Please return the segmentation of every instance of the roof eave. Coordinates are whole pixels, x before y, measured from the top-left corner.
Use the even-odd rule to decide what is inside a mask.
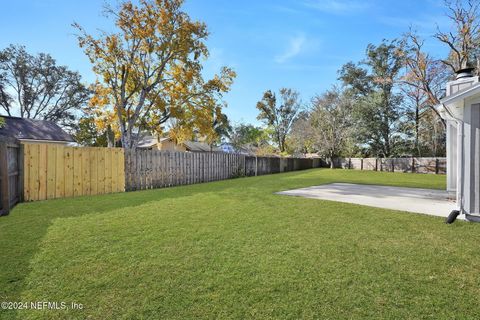
[[[22,138],[15,138],[18,140],[22,142],[43,142],[60,143],[74,143],[77,141],[73,140],[58,140],[40,139]]]
[[[480,83],[476,83],[470,87],[455,94],[444,98],[440,100],[440,104],[436,106],[437,108],[440,106],[445,105],[449,105],[468,98],[477,94],[480,94]]]

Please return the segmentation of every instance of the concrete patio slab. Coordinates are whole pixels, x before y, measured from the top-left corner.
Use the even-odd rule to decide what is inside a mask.
[[[396,187],[373,185],[366,185],[342,183],[329,184],[279,192],[277,194],[310,198],[350,203],[375,207],[430,215],[442,217],[446,217],[450,212],[456,208],[454,200],[449,199],[447,191],[415,188]],[[458,217],[463,219],[463,216]]]

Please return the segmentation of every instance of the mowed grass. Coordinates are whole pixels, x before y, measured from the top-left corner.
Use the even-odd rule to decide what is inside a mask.
[[[439,218],[342,203],[276,195],[276,191],[335,182],[363,183],[440,189],[445,187],[444,176],[318,169],[298,172],[232,180],[166,189],[30,203],[18,205],[9,216],[0,218],[0,301],[27,301],[74,302],[83,304],[83,310],[0,310],[0,319],[192,319],[200,318],[237,319],[359,319],[363,318],[388,319],[480,319],[480,224],[459,222],[448,226]]]

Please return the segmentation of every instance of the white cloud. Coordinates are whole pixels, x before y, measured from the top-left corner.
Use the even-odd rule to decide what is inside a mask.
[[[342,14],[355,13],[366,9],[371,6],[367,1],[349,0],[307,0],[304,4],[308,7],[327,13],[334,14]]]
[[[306,39],[305,35],[302,34],[290,39],[288,48],[281,54],[276,56],[274,58],[276,62],[281,64],[286,62],[292,58],[302,53],[306,48],[307,39]]]
[[[437,31],[437,26],[441,29],[446,29],[450,27],[450,22],[447,17],[438,15],[437,16],[427,15],[421,15],[419,16],[411,17],[389,16],[384,16],[379,18],[379,22],[385,25],[398,28],[407,29],[411,27],[415,30],[425,33],[433,33]]]

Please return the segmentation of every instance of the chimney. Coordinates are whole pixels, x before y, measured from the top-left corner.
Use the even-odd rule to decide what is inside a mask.
[[[469,68],[464,68],[459,70],[455,72],[456,76],[455,80],[460,80],[458,79],[473,77],[474,75],[473,71],[476,69],[472,67],[467,67]]]
[[[446,96],[449,96],[466,89],[474,84],[479,82],[479,77],[474,75],[475,68],[470,67],[468,68],[463,68],[454,73],[456,74],[455,80],[448,82],[446,88]]]

